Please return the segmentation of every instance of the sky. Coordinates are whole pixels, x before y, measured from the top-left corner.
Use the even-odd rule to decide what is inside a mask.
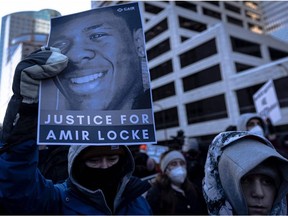
[[[66,15],[83,11],[91,9],[91,0],[0,0],[0,27],[1,25],[2,17],[11,13],[23,11],[37,11],[43,9],[53,9],[59,11],[62,15]]]

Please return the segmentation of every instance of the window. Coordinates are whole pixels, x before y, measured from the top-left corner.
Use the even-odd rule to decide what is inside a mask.
[[[261,26],[254,24],[248,23],[248,26],[249,30],[255,33],[262,34],[263,32],[263,30]]]
[[[170,50],[170,43],[169,39],[166,39],[166,40],[153,47],[147,51],[147,57],[149,61],[154,58]]]
[[[153,14],[157,14],[163,10],[163,8],[158,7],[154,5],[149,4],[145,2],[144,4],[145,10],[145,11]]]
[[[240,14],[241,12],[240,8],[236,6],[234,6],[225,2],[224,5],[225,9],[226,9],[233,12]]]
[[[198,32],[201,32],[207,29],[207,28],[206,24],[192,20],[185,18],[180,16],[178,20],[179,20],[179,26],[183,28]]]
[[[182,80],[183,82],[184,92],[200,87],[206,85],[213,83],[217,81],[221,80],[221,75],[220,66],[218,65],[214,65],[216,66],[213,66],[203,70],[196,73],[183,78]]]
[[[188,124],[199,123],[197,122],[202,122],[219,119],[223,118],[227,118],[227,113],[225,99],[224,94],[208,98],[198,101],[186,104],[186,113],[188,120]]]
[[[235,62],[236,71],[237,73],[242,72],[249,69],[254,68],[254,66],[249,65],[241,63]]]
[[[248,11],[245,11],[245,13],[246,17],[250,18],[255,21],[260,21],[260,15],[254,12],[250,11],[246,10]]]
[[[244,4],[248,7],[252,9],[257,10],[258,8],[258,4],[256,2],[252,1],[244,1]]]
[[[215,11],[205,8],[203,8],[203,14],[217,19],[221,20],[221,14]]]
[[[257,57],[262,57],[261,53],[260,46],[259,44],[248,41],[241,39],[236,38],[231,36],[231,40],[232,46],[233,51],[236,52],[240,53]]]
[[[190,2],[186,1],[175,1],[176,6],[179,6],[186,9],[197,12],[197,6],[194,4]]]
[[[229,23],[237,25],[242,27],[243,26],[243,22],[240,20],[233,17],[227,16],[227,20]]]
[[[187,51],[179,56],[180,57],[180,61],[181,67],[182,68],[186,66],[194,63],[210,56],[217,54],[217,49],[214,37],[213,39],[196,47],[192,49]]]
[[[279,104],[281,108],[288,107],[288,93],[287,89],[288,77],[284,77],[282,78],[281,78],[274,80],[275,91],[276,91]]]
[[[150,41],[152,39],[168,29],[168,26],[167,19],[165,19],[153,27],[145,33],[146,42]]]
[[[172,108],[164,110],[157,112],[154,113],[155,121],[156,130],[158,130],[168,128],[175,127],[179,126],[178,114],[177,107],[173,107],[175,108]]]
[[[265,27],[266,28],[266,32],[270,32],[278,29],[283,26],[279,23],[274,23],[269,26]]]
[[[181,37],[181,42],[184,42],[190,38],[183,36],[181,36]]]
[[[174,82],[171,82],[171,83],[164,85],[160,87],[156,88],[152,90],[153,100],[154,101],[155,101],[165,98],[175,95],[175,89]]]
[[[172,62],[173,61],[169,60],[165,62],[151,69],[150,68],[150,72],[151,80],[155,80],[156,79],[172,72],[173,71]]]
[[[240,114],[251,112],[256,112],[256,110],[254,104],[253,95],[262,87],[264,83],[260,84],[258,84],[250,87],[238,90],[236,92]]]
[[[219,1],[203,1],[206,3],[213,4],[211,5],[219,6]]]
[[[270,57],[272,61],[280,59],[288,56],[288,52],[283,51],[273,48],[269,47],[269,51]]]

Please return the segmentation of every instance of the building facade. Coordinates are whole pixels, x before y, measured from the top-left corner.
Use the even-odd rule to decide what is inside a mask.
[[[32,52],[47,43],[48,38],[50,30],[50,19],[61,15],[58,11],[47,9],[37,11],[29,11],[13,13],[5,16],[2,19],[1,33],[0,52],[0,121],[2,124],[5,113],[6,108],[12,94],[12,84],[14,73],[15,68],[19,61]]]
[[[263,15],[263,2],[253,1],[204,1],[140,1],[139,5],[142,13],[146,44],[147,57],[149,65],[158,144],[168,144],[173,141],[172,137],[182,130],[187,137],[196,137],[204,143],[209,143],[216,134],[224,130],[230,125],[235,125],[240,115],[246,112],[256,112],[252,95],[269,80],[273,80],[281,109],[281,120],[275,124],[278,134],[288,132],[288,93],[285,86],[288,81],[288,44],[268,35],[268,22],[269,14]],[[23,32],[10,36],[10,32],[12,28],[12,16],[8,15],[2,22],[2,30],[4,39],[1,38],[2,64],[11,69],[22,57],[25,50],[36,48],[41,40],[47,42],[49,19],[42,18],[37,28],[35,24],[33,32]],[[12,89],[1,82],[0,100],[2,109],[0,114],[4,115],[5,106],[10,97],[5,97],[5,89]],[[92,8],[127,3],[127,1],[92,1]],[[2,80],[7,81],[7,72],[4,79],[2,74]],[[9,73],[10,80],[14,76]],[[271,7],[275,2],[269,2]]]
[[[276,38],[277,38],[286,42],[288,42],[288,17],[287,17],[288,3],[287,1],[274,1],[272,5],[270,1],[264,1],[260,4],[263,16],[264,28],[265,33],[269,34]]]
[[[240,115],[246,112],[256,112],[252,95],[269,80],[273,79],[281,109],[282,119],[274,125],[279,133],[288,132],[288,103],[288,93],[285,89],[285,84],[288,80],[287,65],[288,44],[264,34],[264,24],[260,2],[250,1],[227,2],[223,1],[188,1],[160,1],[154,2],[148,1],[146,2],[139,2],[142,13],[146,43],[147,56],[149,63],[158,143],[163,144],[172,141],[171,137],[175,136],[179,130],[184,131],[185,136],[198,138],[204,142],[208,142],[218,133],[225,130],[229,125],[235,125]],[[96,1],[91,3],[93,8],[126,2]]]

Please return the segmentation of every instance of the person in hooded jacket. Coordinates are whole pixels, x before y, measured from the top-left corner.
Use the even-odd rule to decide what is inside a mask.
[[[170,150],[161,154],[160,166],[161,172],[157,176],[154,182],[152,182],[152,186],[147,193],[146,198],[150,205],[152,209],[154,215],[203,215],[207,214],[207,210],[205,202],[200,188],[193,184],[187,177],[187,173],[186,162],[185,158],[181,152],[176,150]]]
[[[44,178],[37,166],[39,153],[36,141],[38,104],[38,96],[39,80],[55,76],[67,66],[68,58],[56,48],[42,47],[18,64],[14,75],[13,88],[14,94],[8,107],[5,118],[9,125],[9,133],[1,150],[0,161],[0,203],[8,214],[36,214],[41,215],[45,214],[94,215],[141,215],[148,215],[152,213],[150,206],[142,195],[150,188],[150,184],[132,176],[134,169],[134,160],[130,151],[127,146],[106,146],[72,145],[69,150],[68,157],[68,178],[64,183],[55,184],[50,180]]]
[[[276,134],[275,131],[274,127],[269,117],[265,121],[259,114],[255,113],[245,113],[240,116],[238,120],[237,127],[237,131],[248,131],[257,135],[263,136],[269,140],[277,150],[278,152],[282,152],[282,147]]]
[[[268,130],[267,126],[263,118],[259,115],[255,113],[245,113],[241,115],[240,114],[236,127],[237,131],[249,131],[257,135],[266,136],[268,132],[267,130]]]
[[[287,215],[287,210],[286,195],[288,191],[288,160],[279,154],[268,140],[262,136],[255,135],[246,131],[242,132],[237,131],[233,132],[222,132],[216,136],[209,147],[205,167],[205,175],[203,181],[203,193],[207,204],[208,210],[210,215]]]

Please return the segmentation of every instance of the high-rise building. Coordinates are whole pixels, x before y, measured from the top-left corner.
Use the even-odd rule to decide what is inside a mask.
[[[265,25],[259,1],[159,1],[143,1],[139,3],[142,13],[146,43],[147,56],[149,63],[158,143],[165,143],[181,129],[187,137],[196,137],[203,141],[210,141],[218,133],[225,130],[229,125],[235,125],[240,115],[246,112],[256,112],[252,95],[269,80],[273,80],[281,109],[282,119],[275,124],[277,133],[288,131],[288,92],[285,88],[288,78],[288,58],[284,58],[288,55],[288,44],[272,37],[264,34]],[[125,3],[121,1],[92,1],[92,8]]]
[[[273,3],[269,1],[262,1],[260,4],[261,10],[262,10],[264,26],[264,30],[266,33],[271,35],[286,42],[288,42],[288,16],[287,18],[288,2],[286,1],[274,1]]]
[[[13,13],[5,16],[2,19],[1,31],[0,54],[0,122],[2,122],[4,117],[6,108],[9,100],[12,94],[11,87],[15,69],[18,62],[33,51],[46,44],[48,40],[48,36],[50,31],[50,19],[62,15],[57,11],[49,9],[45,9],[38,11],[29,11]]]

